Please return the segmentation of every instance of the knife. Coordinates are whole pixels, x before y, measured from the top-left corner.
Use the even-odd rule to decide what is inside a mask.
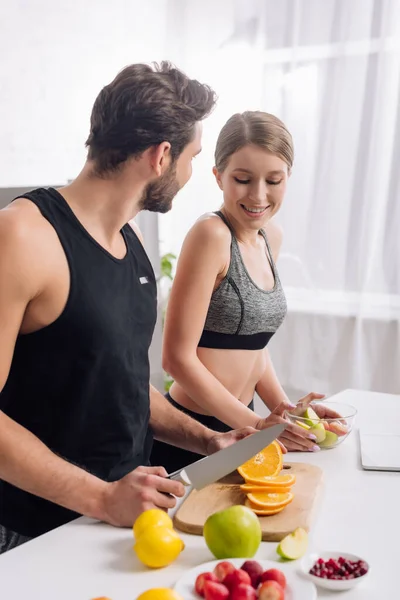
[[[230,473],[260,452],[264,448],[272,443],[275,439],[279,437],[288,424],[279,424],[250,435],[243,439],[213,454],[188,465],[168,475],[168,478],[179,481],[185,485],[190,485],[199,490]]]

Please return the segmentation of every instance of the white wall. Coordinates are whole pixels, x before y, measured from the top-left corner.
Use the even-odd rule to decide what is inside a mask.
[[[85,155],[84,143],[89,131],[89,116],[96,94],[125,66],[130,63],[157,61],[164,58],[165,24],[168,0],[154,0],[147,2],[132,0],[71,0],[67,1],[41,0],[18,0],[11,2],[0,2],[0,186],[43,185],[58,184],[74,177],[81,168]]]

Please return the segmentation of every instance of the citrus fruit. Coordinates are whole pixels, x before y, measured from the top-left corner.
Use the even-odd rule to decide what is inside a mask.
[[[269,486],[268,484],[264,485],[248,484],[244,484],[240,486],[240,490],[245,494],[254,493],[288,493],[292,490],[290,486],[286,487],[281,487],[277,488],[273,486]]]
[[[167,513],[162,510],[158,509],[149,509],[151,510],[144,511],[136,520],[133,526],[133,532],[136,539],[144,532],[146,528],[153,526],[162,526],[166,527],[173,528],[173,524],[171,519]]]
[[[140,561],[147,566],[153,568],[158,568],[166,566],[172,563],[179,555],[184,548],[184,543],[176,532],[169,527],[155,525],[146,528],[140,536],[136,540],[134,549]]]
[[[306,531],[302,528],[297,528],[290,534],[283,538],[277,548],[277,552],[279,556],[286,559],[293,560],[300,558],[306,554],[308,543],[308,535]]]
[[[253,493],[248,493],[248,499],[253,505],[265,510],[271,510],[282,507],[286,506],[292,501],[294,497],[293,493],[289,492],[285,493],[280,493],[257,492]]]
[[[296,482],[296,477],[292,474],[283,474],[272,477],[264,477],[259,480],[254,478],[254,483],[249,481],[244,484],[240,485],[240,490],[246,493],[254,491],[280,491],[284,492],[286,491],[290,491],[291,486]]]
[[[277,514],[283,511],[286,506],[283,506],[272,509],[263,509],[258,506],[252,504],[249,500],[250,499],[246,499],[245,502],[245,506],[247,507],[258,516],[272,516]]]
[[[242,505],[236,505],[223,510],[219,511],[208,517],[203,529],[203,534],[207,545],[209,549],[217,559],[234,558],[250,558],[254,556],[261,542],[261,529],[259,521],[255,514],[248,508]]]
[[[252,482],[257,479],[274,476],[278,475],[282,469],[283,459],[282,451],[277,441],[274,441],[251,459],[239,467],[238,470],[239,474],[244,478],[246,482]]]
[[[142,593],[136,600],[184,600],[183,597],[176,592],[170,589],[164,588],[155,588]]]

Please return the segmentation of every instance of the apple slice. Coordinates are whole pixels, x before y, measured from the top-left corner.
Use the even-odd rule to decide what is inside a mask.
[[[317,423],[317,424],[310,428],[309,433],[315,435],[317,444],[318,443],[320,443],[324,441],[327,433],[324,426],[321,422]]]
[[[283,538],[277,548],[278,555],[285,559],[291,560],[295,560],[304,556],[307,550],[308,542],[308,535],[306,531],[302,528],[297,528],[290,534]]]
[[[318,444],[322,448],[329,448],[335,446],[336,443],[338,439],[338,435],[337,434],[332,432],[333,431],[325,431],[326,436],[324,440]]]
[[[320,419],[315,411],[309,406],[306,410],[304,414],[304,417],[305,423],[311,427],[315,426],[316,424],[320,422]]]
[[[307,430],[311,429],[309,428],[311,427],[304,422],[297,420],[296,419],[296,424],[301,427]]]

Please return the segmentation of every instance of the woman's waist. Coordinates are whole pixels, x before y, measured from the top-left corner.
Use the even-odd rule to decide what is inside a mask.
[[[231,349],[220,349],[199,347],[197,350],[197,356],[202,363],[232,394],[241,399],[242,392],[250,387],[254,389],[265,370],[267,363],[267,358],[265,349],[255,350]]]
[[[266,359],[264,350],[258,351],[228,350],[202,348],[198,348],[197,351],[198,358],[211,374],[236,398],[246,406],[250,404],[254,397],[256,386],[266,368]],[[171,395],[177,403],[186,408],[202,414],[209,414],[205,410],[200,408],[196,403],[178,382],[174,382],[171,388]]]

